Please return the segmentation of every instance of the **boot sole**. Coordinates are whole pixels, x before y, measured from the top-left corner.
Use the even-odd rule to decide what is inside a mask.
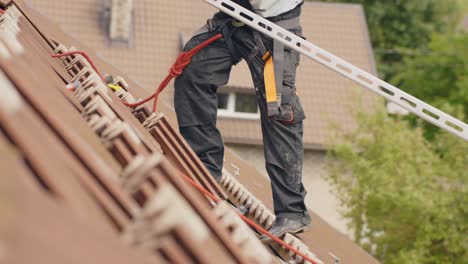
[[[309,230],[310,230],[311,227],[309,226],[303,226],[303,227],[293,230],[287,230],[277,235],[274,235],[279,238],[280,238],[286,234],[287,233],[291,234],[292,235],[303,233]],[[266,239],[260,239],[260,241],[264,244],[269,244],[274,241],[273,240],[273,239],[269,237],[264,238]]]

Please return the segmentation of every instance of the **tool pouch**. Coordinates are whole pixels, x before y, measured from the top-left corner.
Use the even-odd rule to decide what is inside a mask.
[[[299,98],[295,93],[288,95],[283,95],[282,100],[281,106],[279,108],[279,114],[273,118],[284,124],[294,124],[300,122],[305,119],[305,114]]]

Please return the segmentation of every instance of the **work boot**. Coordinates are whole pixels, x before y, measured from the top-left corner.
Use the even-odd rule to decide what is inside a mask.
[[[280,238],[286,233],[295,234],[304,232],[310,229],[310,217],[306,216],[301,222],[283,217],[277,217],[273,225],[268,231],[274,236]],[[259,238],[262,243],[269,243],[274,240],[264,234]]]

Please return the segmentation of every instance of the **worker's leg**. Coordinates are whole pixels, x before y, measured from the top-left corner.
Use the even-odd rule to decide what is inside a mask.
[[[248,59],[248,56],[252,40],[246,41],[246,37],[248,30],[243,30],[236,35],[239,44],[242,48],[242,54],[248,61],[258,96],[258,101],[261,113],[261,122],[263,135],[264,151],[267,172],[270,178],[273,196],[275,213],[277,217],[284,217],[307,225],[311,222],[304,202],[306,191],[302,183],[302,167],[304,154],[303,145],[303,125],[304,113],[299,98],[296,94],[295,81],[296,69],[299,63],[299,53],[289,49],[285,49],[283,82],[284,92],[289,96],[287,101],[280,108],[280,115],[270,119],[267,114],[263,73],[264,63],[262,59],[262,54],[258,54],[255,58]],[[271,40],[264,39],[264,43],[267,49],[271,50],[272,46]],[[292,122],[288,122],[292,114],[293,119]],[[295,33],[300,34],[300,27]]]
[[[175,91],[174,100],[175,110],[177,115],[180,132],[192,148],[218,182],[221,176],[223,163],[224,146],[221,134],[216,127],[217,107],[217,96],[216,91],[219,86],[227,83],[231,68],[235,61],[225,44],[224,40],[220,39],[211,44],[193,57],[191,62],[179,77],[175,81]],[[189,50],[216,34],[216,30],[196,35],[189,40],[184,49]],[[220,24],[222,21],[217,20],[216,23]]]
[[[284,217],[308,224],[310,221],[304,201],[306,192],[302,183],[302,168],[304,155],[303,142],[303,123],[304,113],[298,97],[295,93],[294,81],[299,55],[295,52],[285,52],[284,81],[285,90],[291,91],[291,102],[287,104],[283,104],[279,113],[288,116],[287,112],[292,111],[293,115],[293,122],[289,122],[275,118],[268,118],[266,108],[264,101],[260,102],[262,115],[261,119],[266,165],[267,171],[270,177],[274,203],[275,213],[277,217]]]
[[[265,118],[266,112],[262,118],[262,127],[264,147],[266,163],[266,168],[270,178],[273,196],[275,213],[277,217],[285,217],[308,225],[310,221],[304,201],[306,192],[302,183],[302,167],[304,154],[303,145],[303,121],[292,124],[283,124],[277,120]]]

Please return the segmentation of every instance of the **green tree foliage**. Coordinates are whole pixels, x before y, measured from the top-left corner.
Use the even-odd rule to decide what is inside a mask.
[[[446,132],[438,133],[434,126],[414,116],[401,118],[388,116],[384,109],[380,109],[373,115],[357,113],[358,128],[349,134],[335,134],[330,152],[330,180],[345,209],[343,214],[349,221],[357,242],[384,263],[415,263],[430,264],[447,263],[468,264],[468,143]],[[379,69],[383,77],[417,97],[465,121],[468,116],[468,36],[456,30],[468,4],[467,0],[387,0],[323,0],[330,2],[360,3],[364,6]]]
[[[460,113],[459,118],[463,116],[468,117],[468,34],[457,33],[446,35],[434,35],[428,46],[428,51],[413,57],[405,59],[405,70],[396,75],[392,82],[399,83],[401,88],[413,95],[453,115]],[[423,123],[426,128],[428,138],[433,138],[435,133],[438,129],[433,126]],[[416,123],[415,119],[411,117],[412,123]]]
[[[384,263],[395,264],[416,263],[427,264],[468,263],[468,187],[467,183],[468,161],[468,143],[446,133],[441,134],[431,143],[426,140],[421,130],[410,128],[407,122],[390,118],[385,112],[383,108],[375,114],[371,115],[361,113],[357,114],[359,125],[355,131],[347,134],[336,134],[333,139],[334,144],[330,153],[330,181],[334,186],[338,196],[345,208],[344,215],[350,222],[350,226],[354,231],[357,242]]]
[[[451,31],[457,26],[461,19],[462,15],[460,5],[465,2],[462,0],[408,0],[404,1],[398,0],[321,0],[327,2],[359,3],[364,6],[372,42],[378,63],[380,73],[384,79],[389,80],[397,73],[404,69],[403,60],[404,56],[410,56],[425,51],[433,33],[441,33]]]
[[[404,1],[390,0],[386,1],[376,0],[323,0],[331,2],[361,3],[365,10],[379,69],[385,79],[420,99],[441,109],[446,112],[459,118],[468,117],[468,33],[460,32],[460,23],[468,12],[468,0],[410,0]],[[423,126],[426,138],[433,139],[439,129],[432,125],[413,116],[407,118],[415,126]]]

